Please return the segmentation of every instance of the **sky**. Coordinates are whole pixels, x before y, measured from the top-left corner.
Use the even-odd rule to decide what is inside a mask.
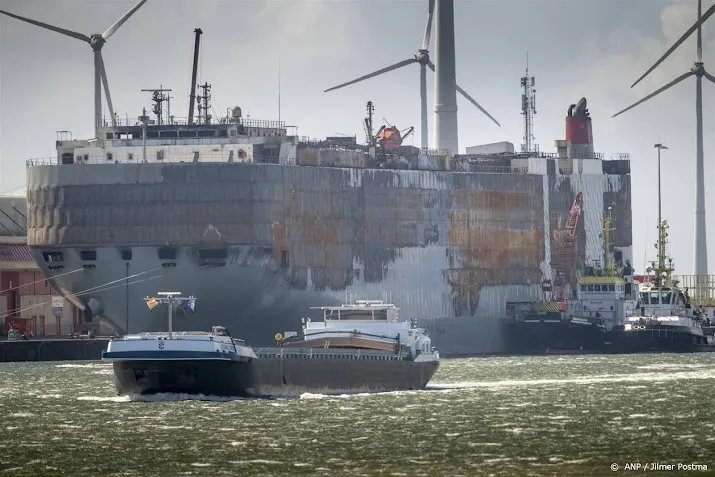
[[[695,34],[635,89],[629,86],[697,19],[695,0],[455,0],[455,28],[458,83],[503,125],[498,127],[464,99],[458,98],[460,147],[510,140],[518,149],[523,137],[520,79],[524,72],[528,50],[530,73],[536,77],[537,105],[534,134],[542,152],[556,152],[552,141],[564,138],[564,119],[569,105],[586,96],[593,121],[595,151],[631,154],[634,265],[640,272],[655,255],[657,212],[656,142],[669,146],[662,156],[663,214],[670,224],[671,251],[678,274],[693,273],[695,135],[695,78],[690,78],[616,119],[610,116],[690,69],[695,59]],[[139,90],[161,86],[172,89],[172,115],[187,117],[195,27],[203,30],[198,81],[212,84],[214,117],[223,116],[229,107],[239,106],[254,119],[277,120],[280,63],[280,119],[298,127],[298,135],[314,138],[345,134],[364,140],[362,125],[367,100],[374,101],[376,118],[404,128],[415,125],[415,135],[406,142],[419,145],[419,68],[416,64],[328,94],[322,90],[413,56],[420,46],[427,17],[427,0],[150,0],[104,45],[103,54],[115,111],[134,119],[150,101],[149,94]],[[0,191],[24,184],[26,159],[55,156],[56,130],[69,130],[76,139],[93,136],[93,61],[89,44],[0,15]],[[2,0],[3,10],[83,33],[102,32],[134,5],[134,0]],[[715,192],[706,186],[715,179],[715,85],[703,79],[706,203],[708,226],[709,270],[715,273]],[[715,75],[715,18],[703,27],[705,65]],[[428,102],[432,108],[433,76],[428,73]],[[704,0],[703,11],[714,1]]]

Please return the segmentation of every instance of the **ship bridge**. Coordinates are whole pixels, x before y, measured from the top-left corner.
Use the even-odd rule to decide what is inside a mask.
[[[66,131],[59,132],[56,143],[57,163],[64,165],[77,164],[135,163],[234,162],[295,163],[297,141],[294,127],[288,126],[282,121],[272,121],[228,116],[216,122],[193,123],[185,119],[172,118],[167,124],[141,115],[136,121],[119,118],[112,124],[105,123],[98,129],[100,137],[87,140],[73,140],[70,133]],[[34,161],[32,165],[46,164]]]

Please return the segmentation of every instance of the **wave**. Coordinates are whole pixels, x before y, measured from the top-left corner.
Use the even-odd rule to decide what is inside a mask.
[[[116,396],[106,397],[108,396],[81,396],[76,399],[86,401],[109,402],[165,402],[188,401],[202,401],[225,402],[245,400],[245,398],[239,397],[226,397],[210,395],[177,393],[160,393],[151,395],[138,395]]]
[[[448,391],[466,389],[516,387],[542,385],[587,385],[600,383],[631,382],[660,382],[686,380],[698,380],[715,379],[715,370],[710,369],[706,371],[690,371],[671,373],[639,373],[620,375],[606,375],[557,379],[515,380],[489,381],[465,381],[453,383],[432,383],[427,386],[427,390],[438,391]]]

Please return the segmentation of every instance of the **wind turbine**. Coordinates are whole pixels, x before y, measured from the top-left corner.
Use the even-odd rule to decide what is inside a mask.
[[[436,1],[442,2],[445,0],[429,0],[429,13],[422,44],[416,55],[387,67],[342,84],[335,86],[324,91],[327,92],[342,88],[385,73],[416,63],[420,65],[420,87],[421,109],[421,147],[424,149],[428,148],[428,128],[427,119],[428,115],[426,73],[426,68],[430,68],[434,73],[436,70],[435,64],[430,60],[429,53],[429,47],[432,24]],[[456,90],[469,101],[499,126],[501,125],[465,91],[457,85]],[[452,29],[451,33],[452,39],[452,58],[454,49],[453,44],[453,0],[447,0],[452,2]],[[438,37],[436,41],[439,49],[440,34],[450,34],[450,32],[445,32],[438,28]],[[456,154],[457,150],[452,152]]]
[[[106,42],[130,16],[134,14],[147,0],[140,0],[136,5],[119,19],[102,34],[96,33],[89,36],[34,20],[17,15],[1,10],[0,13],[37,26],[69,36],[88,43],[92,48],[94,55],[94,61],[95,79],[94,83],[95,109],[95,137],[99,136],[98,130],[101,125],[101,89],[103,85],[110,114],[112,119],[112,124],[116,127],[116,121],[110,95],[106,73],[101,51]]]
[[[631,109],[692,76],[696,76],[696,171],[695,226],[694,261],[694,275],[707,275],[707,253],[704,174],[703,133],[702,104],[702,76],[715,84],[715,77],[706,71],[702,59],[702,34],[701,27],[703,22],[715,12],[715,5],[711,6],[702,16],[702,0],[698,0],[698,21],[687,30],[685,34],[674,43],[661,58],[642,75],[631,87],[635,86],[659,65],[697,29],[697,39],[696,60],[691,70],[674,79],[674,80],[621,111],[612,116],[615,117]]]

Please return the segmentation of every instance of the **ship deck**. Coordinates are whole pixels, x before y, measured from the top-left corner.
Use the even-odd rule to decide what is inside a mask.
[[[367,349],[327,348],[310,348],[306,347],[300,348],[262,347],[260,348],[253,348],[254,353],[261,359],[353,359],[376,360],[411,360],[410,354],[400,354],[390,351]]]

